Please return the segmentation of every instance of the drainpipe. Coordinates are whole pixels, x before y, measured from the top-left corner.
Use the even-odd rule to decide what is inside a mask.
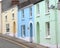
[[[58,25],[57,22],[58,24],[57,19],[57,5],[56,0],[55,1],[55,24],[56,36],[56,48],[58,48]]]

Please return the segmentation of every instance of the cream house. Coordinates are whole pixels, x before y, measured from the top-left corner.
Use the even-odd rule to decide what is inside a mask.
[[[2,13],[2,34],[8,34],[6,35],[16,36],[17,32],[17,15],[18,7],[16,5],[3,12]]]

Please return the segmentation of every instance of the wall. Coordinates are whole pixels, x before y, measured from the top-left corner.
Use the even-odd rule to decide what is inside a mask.
[[[43,1],[39,3],[40,5],[40,14],[37,14],[37,8],[35,4],[35,37],[36,40],[35,40],[37,44],[38,42],[39,41],[41,42],[39,44],[53,48],[56,48],[57,47],[57,43],[56,42],[60,43],[59,42],[59,33],[57,29],[58,25],[58,23],[56,19],[57,19],[60,18],[56,16],[59,16],[57,14],[57,10],[53,9],[49,9],[49,13],[46,13],[46,12],[45,8],[46,10],[45,1]],[[50,22],[50,36],[48,38],[46,35],[46,29],[45,24],[46,22]],[[36,25],[38,21],[39,23],[40,27],[39,25],[40,29],[40,40],[38,40],[37,41],[38,32],[36,30],[37,29]],[[49,6],[53,5],[52,4],[57,7],[58,0],[51,0],[53,1],[49,0]],[[56,34],[57,32],[57,36],[56,38]],[[57,38],[58,36],[58,40]],[[58,18],[56,18],[56,17],[57,17]],[[56,23],[57,23],[57,24],[56,25]]]
[[[32,6],[32,16],[30,18],[30,12],[29,8],[30,10],[30,6],[30,5],[23,8],[24,10],[24,18],[22,18],[22,10],[21,8],[18,12],[18,37],[23,39],[27,41],[31,40],[30,39],[30,27],[29,26],[31,25],[29,25],[31,21],[33,25],[33,38],[34,36],[34,6]],[[26,33],[25,37],[21,37],[21,25],[25,25],[26,29],[25,30],[25,35]],[[28,30],[28,28],[29,28],[29,29]]]
[[[16,33],[15,37],[17,35],[17,13],[18,9],[17,6],[14,6],[8,10],[4,12],[2,12],[2,33],[5,34],[9,34],[9,35],[13,36],[13,22],[15,22],[16,24]],[[6,24],[9,24],[10,26],[10,32],[8,33],[6,31]],[[14,20],[12,20],[12,13],[14,13]],[[7,16],[7,20],[6,22],[5,16]]]

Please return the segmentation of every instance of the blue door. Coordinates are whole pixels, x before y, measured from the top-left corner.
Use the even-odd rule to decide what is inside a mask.
[[[33,40],[33,27],[31,22],[30,24],[30,41],[32,44]]]

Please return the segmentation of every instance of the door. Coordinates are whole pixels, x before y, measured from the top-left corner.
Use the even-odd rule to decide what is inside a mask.
[[[16,24],[17,23],[13,22],[13,35],[15,38],[16,30]]]
[[[33,27],[31,22],[30,24],[30,41],[32,44],[33,40]]]
[[[40,31],[39,22],[37,22],[37,43],[40,43]]]

